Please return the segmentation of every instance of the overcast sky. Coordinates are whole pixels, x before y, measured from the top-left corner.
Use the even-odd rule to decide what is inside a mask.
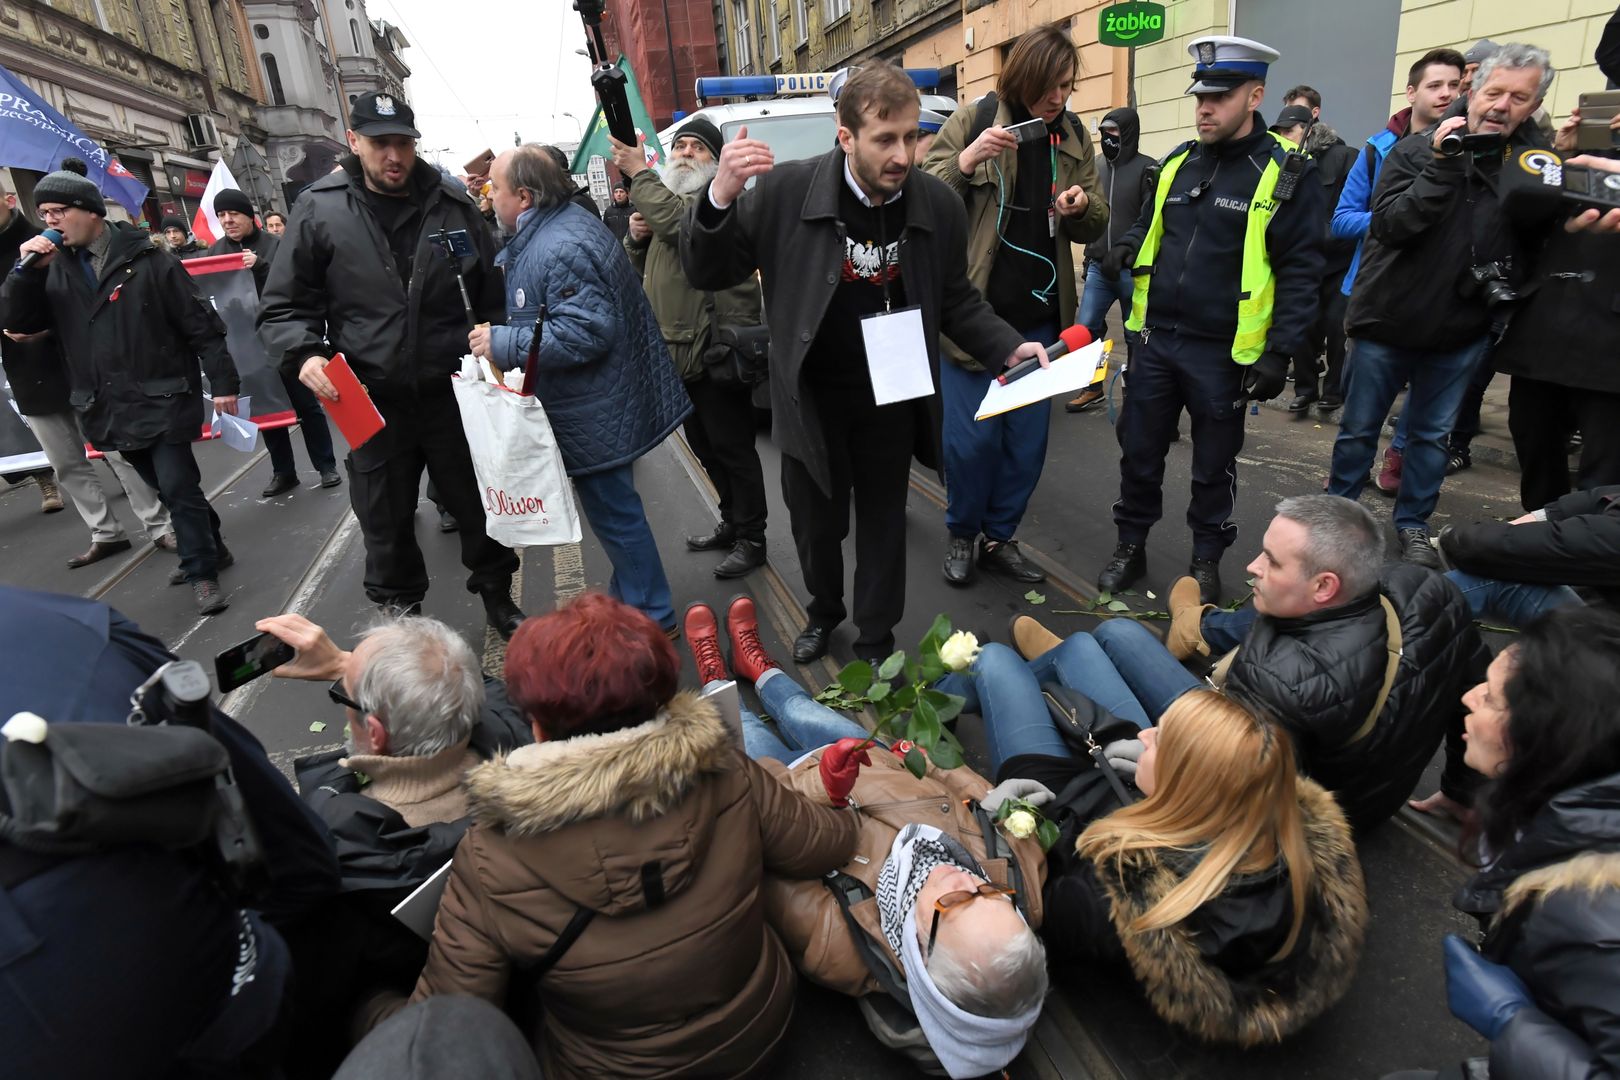
[[[588,123],[596,102],[589,84],[589,61],[574,51],[585,46],[584,26],[568,0],[515,0],[493,4],[453,0],[367,0],[368,15],[399,25],[412,45],[402,56],[412,72],[407,85],[421,135],[420,154],[455,171],[486,148],[499,152],[513,145],[514,131],[526,142],[576,141],[580,126]],[[577,124],[563,112],[578,116]]]

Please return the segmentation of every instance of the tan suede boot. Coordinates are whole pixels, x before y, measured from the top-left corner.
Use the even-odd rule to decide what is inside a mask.
[[[1201,622],[1204,612],[1213,609],[1214,605],[1201,604],[1198,581],[1190,575],[1178,578],[1171,588],[1168,601],[1171,623],[1166,639],[1166,647],[1177,660],[1185,661],[1195,656],[1208,657],[1212,651],[1201,635]]]
[[[1010,625],[1011,638],[1015,649],[1025,660],[1033,660],[1061,644],[1063,639],[1049,630],[1032,617],[1021,615],[1014,617]]]

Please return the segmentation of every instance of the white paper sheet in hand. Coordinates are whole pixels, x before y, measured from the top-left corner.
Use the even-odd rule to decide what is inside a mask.
[[[894,312],[862,318],[861,325],[868,366],[876,404],[882,405],[933,395],[934,389],[920,307],[909,307]]]
[[[259,427],[252,421],[239,416],[227,414],[216,414],[214,421],[215,429],[228,447],[239,452],[251,453],[258,443]]]
[[[975,420],[983,420],[1063,394],[1074,393],[1090,385],[1097,367],[1104,359],[1111,342],[1097,341],[1078,351],[1058,358],[1047,369],[1037,369],[1030,374],[1008,384],[992,381],[975,415]]]

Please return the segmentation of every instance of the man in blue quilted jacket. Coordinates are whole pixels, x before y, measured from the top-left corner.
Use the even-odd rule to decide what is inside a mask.
[[[573,184],[540,145],[528,144],[501,154],[490,167],[491,196],[499,222],[512,237],[495,261],[506,269],[508,325],[476,328],[469,337],[471,351],[505,369],[526,366],[541,305],[546,313],[536,357],[535,392],[543,403],[584,514],[613,564],[611,595],[645,612],[673,637],[679,632],[667,578],[633,478],[632,463],[668,437],[692,411],[692,405],[666,351],[660,327],[625,251],[601,220],[571,203]]]

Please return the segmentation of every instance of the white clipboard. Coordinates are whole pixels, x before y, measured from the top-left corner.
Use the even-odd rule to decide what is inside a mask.
[[[993,379],[975,415],[975,420],[984,420],[1058,396],[1077,392],[1095,383],[1099,372],[1105,372],[1113,341],[1097,341],[1079,350],[1053,360],[1048,368],[1034,370],[1028,375],[1005,385]]]

